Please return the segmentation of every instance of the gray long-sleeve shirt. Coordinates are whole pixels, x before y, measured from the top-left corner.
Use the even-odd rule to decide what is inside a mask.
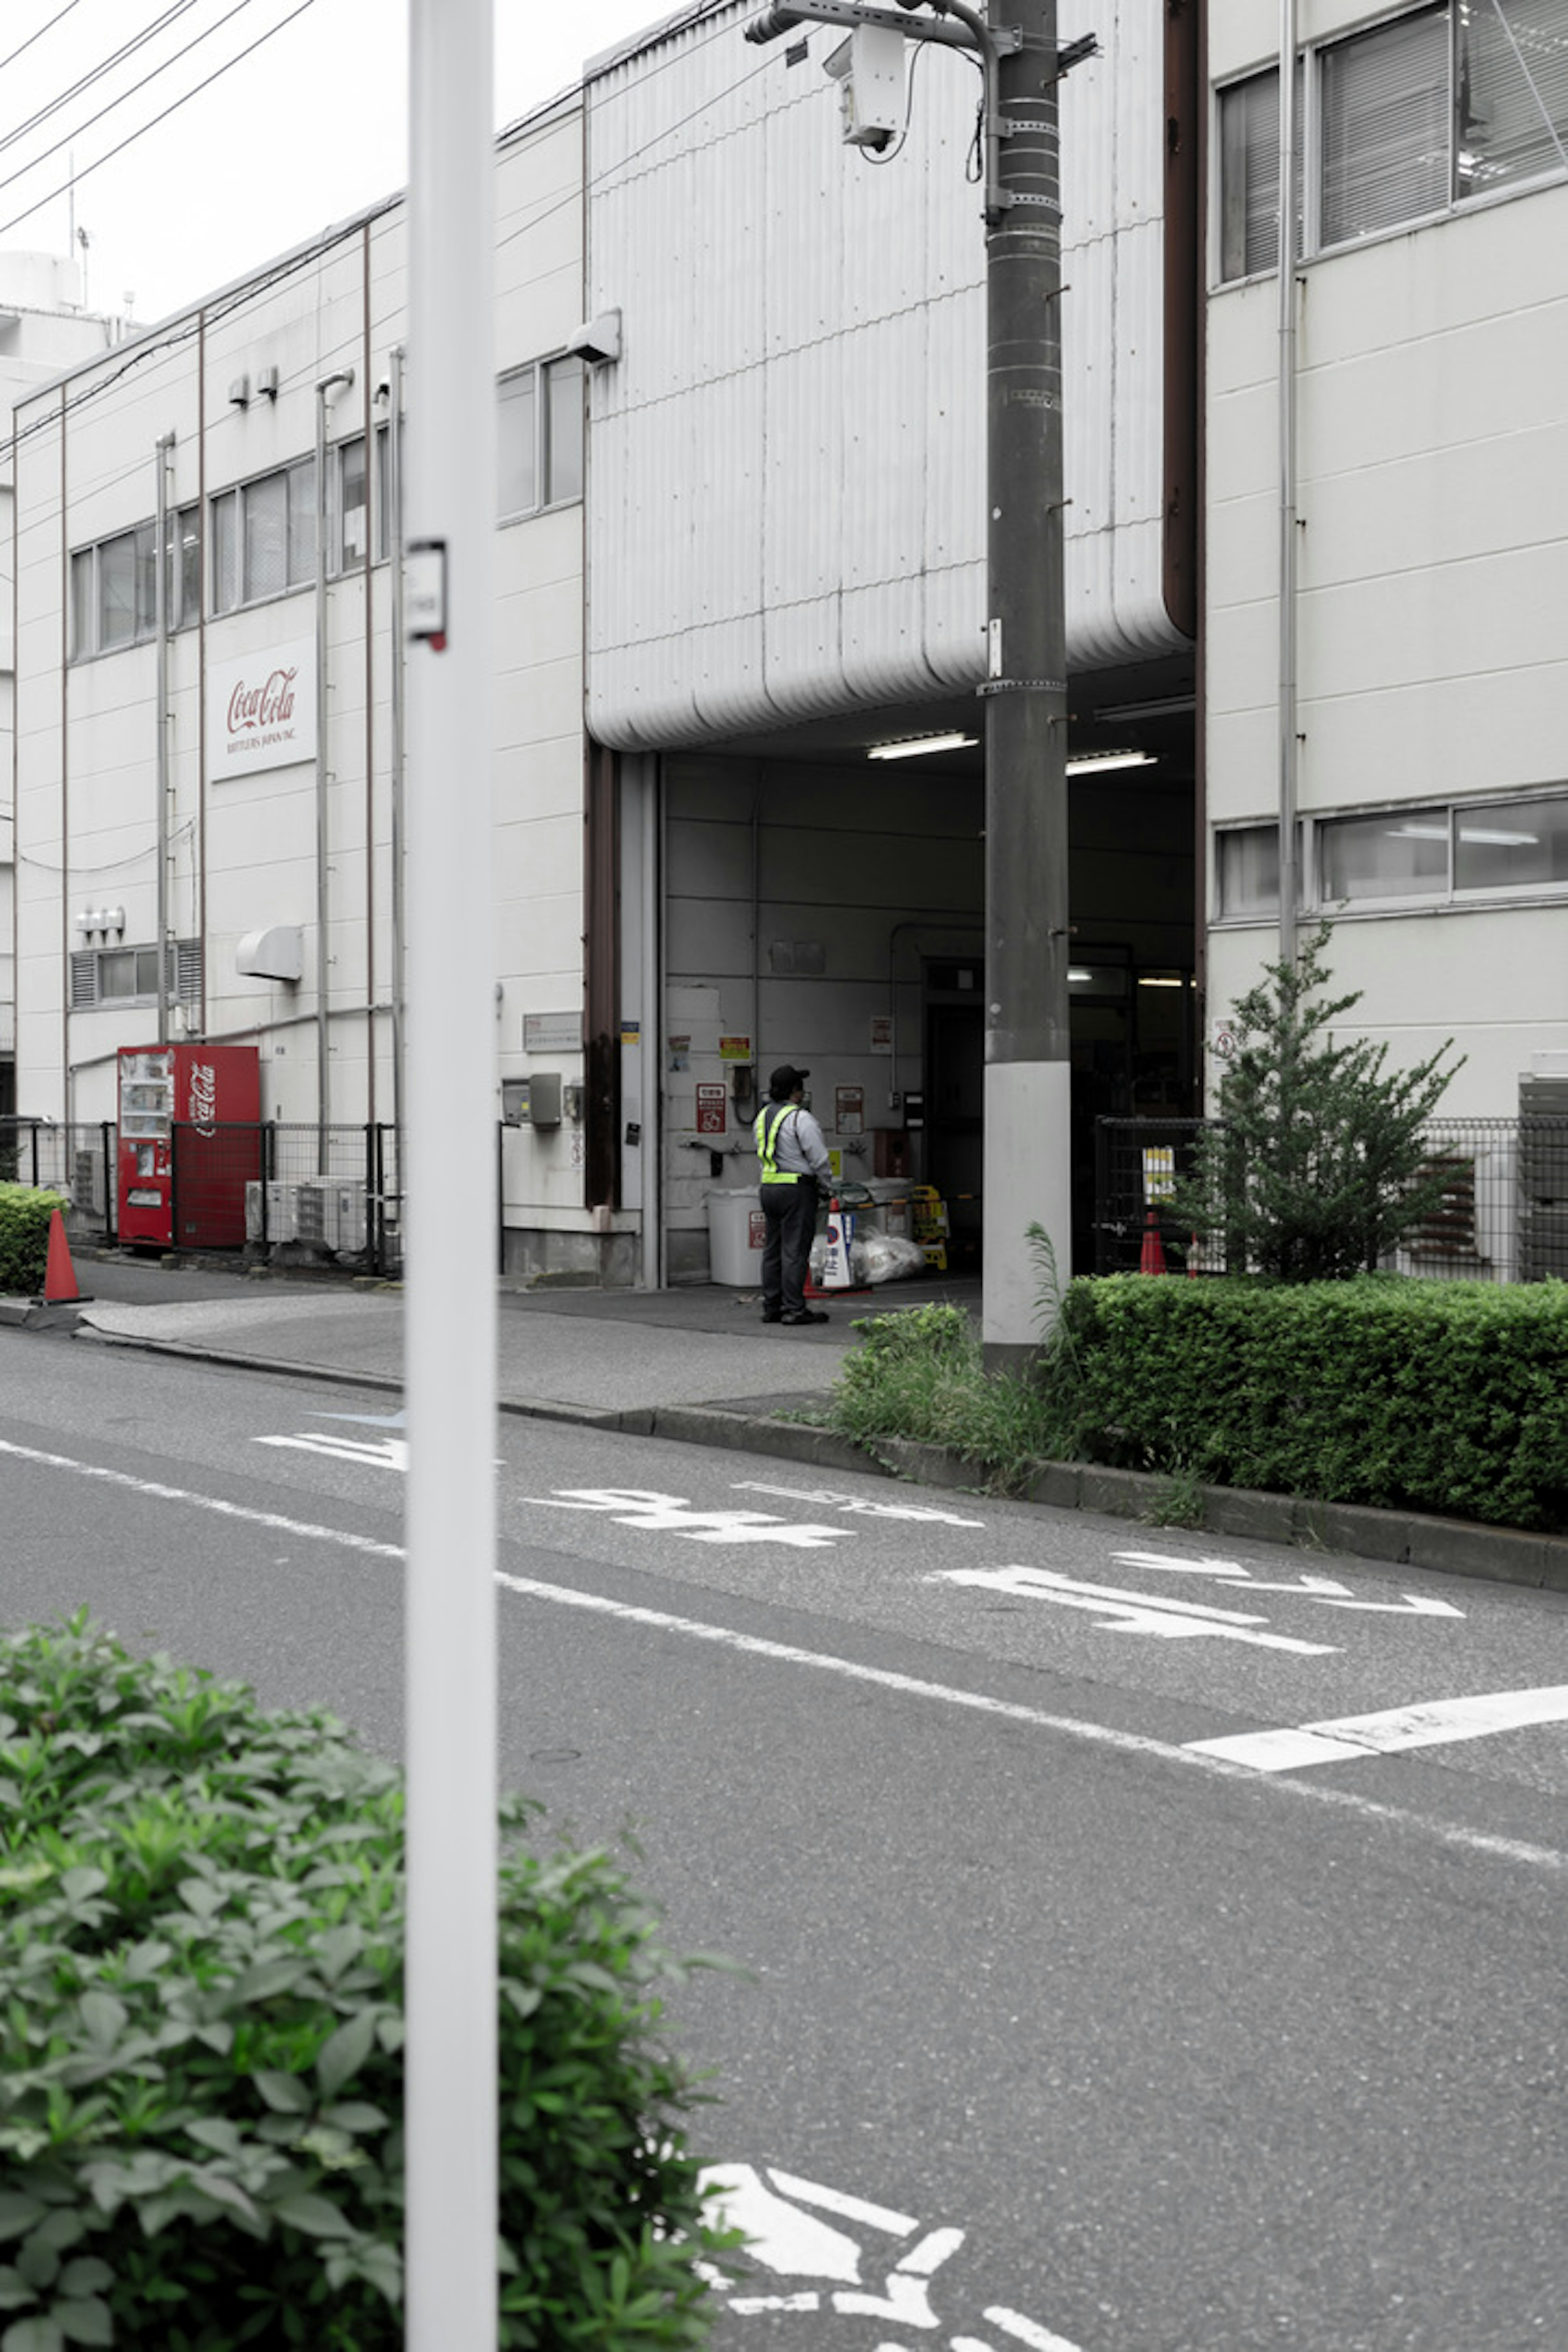
[[[824,1181],[831,1181],[832,1168],[822,1130],[812,1114],[798,1105],[787,1108],[778,1130],[774,1152],[774,1162],[781,1171],[807,1174]],[[769,1103],[761,1116],[771,1124],[779,1106]]]

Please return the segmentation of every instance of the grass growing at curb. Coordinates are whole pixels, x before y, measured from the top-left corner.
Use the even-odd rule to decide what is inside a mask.
[[[1062,1412],[1053,1404],[1048,1357],[1044,1370],[1026,1378],[985,1372],[980,1336],[962,1307],[933,1305],[856,1320],[864,1345],[846,1361],[826,1412],[829,1426],[874,1450],[878,1439],[900,1438],[945,1447],[974,1468],[988,1492],[1020,1493],[1041,1458],[1058,1458],[1068,1433]]]

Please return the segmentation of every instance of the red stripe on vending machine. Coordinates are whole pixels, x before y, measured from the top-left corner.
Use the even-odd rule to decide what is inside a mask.
[[[261,1177],[258,1052],[255,1046],[179,1044],[119,1049],[118,1213],[120,1241],[132,1246],[239,1248],[246,1243],[246,1184]]]

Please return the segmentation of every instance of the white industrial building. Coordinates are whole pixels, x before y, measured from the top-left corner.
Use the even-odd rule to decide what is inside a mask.
[[[741,41],[748,6],[725,1],[653,29],[497,143],[496,366],[501,443],[494,861],[474,882],[476,919],[494,919],[505,1263],[514,1271],[658,1285],[709,1272],[710,1192],[746,1185],[757,1076],[794,1060],[850,1174],[923,1177],[951,1199],[960,1240],[979,1224],[984,922],[981,751],[871,756],[938,733],[977,739],[984,648],[984,242],[968,171],[976,80],[956,53],[921,56],[902,139],[876,161],[843,147],[823,27],[799,60]],[[1305,908],[1336,908],[1335,970],[1402,1060],[1454,1034],[1469,1055],[1456,1105],[1511,1117],[1521,1080],[1568,1050],[1568,980],[1553,945],[1568,866],[1565,449],[1568,0],[1472,0],[1391,13],[1301,0],[1304,236],[1291,339],[1276,299],[1278,32],[1253,5],[1070,0],[1060,30],[1100,40],[1063,87],[1075,1202],[1080,1256],[1091,1209],[1093,1117],[1198,1108],[1205,952],[1211,1015],[1274,953],[1283,690],[1293,684]],[[163,1034],[258,1043],[266,1118],[293,1128],[399,1120],[397,498],[405,303],[402,202],[391,200],[22,402],[16,449],[18,1108],[78,1123],[111,1118],[116,1049]],[[1296,506],[1290,635],[1281,630],[1283,461]]]
[[[0,427],[8,445],[12,404],[71,364],[118,341],[127,331],[125,320],[89,310],[82,272],[72,258],[16,251],[0,254]],[[12,800],[14,680],[11,575],[14,506],[9,446],[0,446],[0,1117],[12,1111],[15,1104],[14,847]]]

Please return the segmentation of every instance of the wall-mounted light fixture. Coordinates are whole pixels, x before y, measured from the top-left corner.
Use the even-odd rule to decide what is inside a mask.
[[[1082,753],[1070,756],[1066,762],[1066,772],[1069,777],[1129,769],[1157,763],[1156,755],[1147,751],[1126,749],[1099,753]]]
[[[229,404],[243,411],[248,407],[250,400],[250,381],[247,374],[242,374],[229,382],[227,395]]]
[[[256,380],[256,394],[274,403],[278,400],[279,386],[279,371],[275,363],[258,371]]]
[[[122,933],[125,927],[125,911],[122,906],[100,908],[83,908],[74,916],[73,920],[78,930],[88,935],[98,932]]]
[[[868,747],[868,755],[871,759],[890,760],[931,754],[944,751],[973,747],[979,739],[959,732],[949,732],[903,739]]]

